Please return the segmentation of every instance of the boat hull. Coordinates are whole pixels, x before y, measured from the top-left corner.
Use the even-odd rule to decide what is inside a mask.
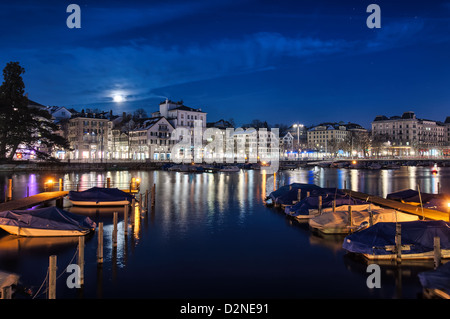
[[[76,231],[78,230],[57,230],[49,229],[31,228],[27,228],[10,225],[0,225],[2,229],[13,235],[19,236],[34,237],[50,237],[73,236],[80,236],[85,235],[91,232],[93,230]]]
[[[130,202],[126,200],[122,201],[103,201],[99,202],[91,201],[77,201],[71,200],[69,199],[73,205],[78,206],[121,206],[128,205],[131,203]]]
[[[427,260],[425,259],[431,260],[435,258],[435,254],[433,250],[428,252],[420,253],[410,253],[412,254],[402,253],[401,256],[402,260]],[[372,254],[362,254],[366,259],[374,261],[379,260],[394,260],[397,258],[397,254],[376,255]],[[442,249],[441,252],[441,258],[445,259],[450,258],[450,250]]]

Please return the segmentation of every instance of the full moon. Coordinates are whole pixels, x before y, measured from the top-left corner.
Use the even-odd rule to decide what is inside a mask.
[[[120,95],[114,95],[113,97],[113,101],[116,102],[123,102],[125,100],[124,96]]]

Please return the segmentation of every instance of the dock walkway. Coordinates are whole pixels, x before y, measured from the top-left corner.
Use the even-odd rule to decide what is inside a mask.
[[[0,204],[0,211],[5,211],[12,210],[23,209],[41,204],[48,201],[60,199],[67,195],[69,191],[54,191],[50,192],[45,192],[27,197],[6,202]]]
[[[421,208],[420,206],[416,206],[384,198],[350,190],[342,190],[347,194],[348,194],[352,197],[376,204],[380,206],[397,210],[403,212],[412,214],[417,215],[426,219],[439,220],[449,221],[449,213],[444,212],[426,208]]]

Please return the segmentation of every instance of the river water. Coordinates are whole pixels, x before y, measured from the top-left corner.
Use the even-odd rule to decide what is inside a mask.
[[[123,209],[92,209],[72,207],[70,201],[64,200],[63,207],[69,211],[88,216],[96,222],[104,222],[104,264],[99,268],[96,261],[97,232],[86,238],[85,255],[85,283],[82,289],[69,289],[66,283],[69,273],[64,272],[68,264],[76,262],[77,238],[18,238],[0,231],[0,270],[19,274],[23,285],[30,288],[35,298],[45,298],[44,287],[38,291],[46,276],[50,255],[56,255],[58,267],[57,298],[289,298],[421,298],[422,289],[417,274],[433,268],[432,262],[398,266],[382,265],[381,289],[368,289],[367,284],[366,262],[350,256],[342,249],[342,236],[319,236],[309,231],[308,224],[300,223],[286,216],[279,209],[264,206],[263,200],[274,188],[295,182],[316,184],[323,187],[344,187],[374,195],[385,196],[389,193],[406,188],[416,189],[418,185],[423,192],[433,193],[442,192],[450,193],[450,168],[439,168],[438,174],[432,174],[428,167],[403,167],[393,170],[369,170],[322,168],[281,171],[274,175],[263,174],[259,171],[243,170],[237,173],[186,173],[162,171],[127,171],[56,174],[52,173],[3,173],[0,177],[0,189],[4,189],[9,177],[14,181],[13,199],[35,194],[49,188],[45,181],[62,179],[67,187],[79,184],[80,189],[96,185],[103,186],[109,176],[114,187],[127,188],[132,177],[139,178],[141,193],[156,185],[156,203],[154,209],[135,216],[126,236],[123,227]],[[114,210],[119,212],[118,237],[117,249],[112,246],[112,214]]]

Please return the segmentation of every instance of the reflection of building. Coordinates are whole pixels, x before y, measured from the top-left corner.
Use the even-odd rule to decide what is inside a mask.
[[[130,131],[129,133],[130,151],[130,158],[137,160],[170,160],[170,155],[171,147],[176,141],[170,139],[172,132],[174,129],[167,119],[163,117],[154,117],[144,121],[142,126]]]
[[[401,116],[394,116],[390,117],[382,116],[377,116],[372,123],[372,138],[381,142],[386,143],[387,147],[386,152],[393,155],[408,155],[431,156],[442,155],[449,146],[449,141],[445,131],[449,127],[444,123],[436,121],[417,118],[414,112],[406,112]]]
[[[109,157],[108,146],[108,140],[112,125],[111,121],[102,114],[88,113],[80,113],[75,115],[69,120],[68,131],[68,138],[70,145],[73,150],[70,156],[71,159],[86,159],[101,161]]]

